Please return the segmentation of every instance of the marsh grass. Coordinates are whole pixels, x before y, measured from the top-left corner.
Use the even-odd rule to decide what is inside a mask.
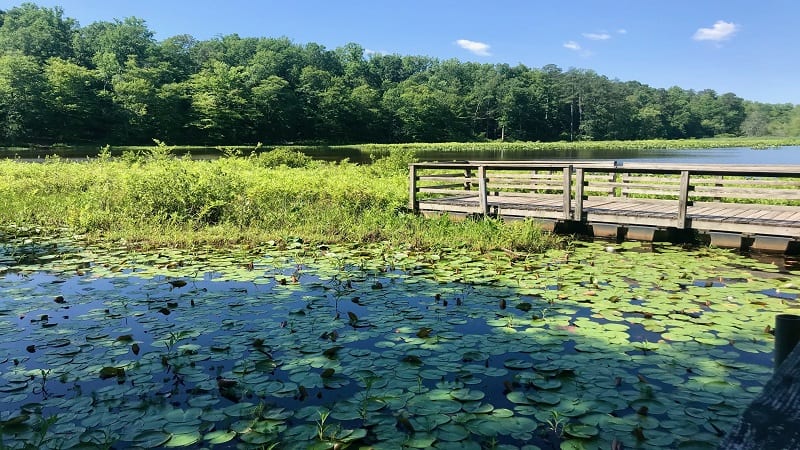
[[[222,246],[233,243],[289,242],[294,239],[320,243],[363,243],[381,241],[410,244],[418,248],[463,247],[484,250],[499,248],[534,251],[558,245],[560,239],[544,232],[531,222],[505,223],[495,220],[451,220],[447,217],[425,218],[409,213],[406,208],[408,192],[407,165],[414,158],[410,152],[399,152],[377,160],[370,166],[315,161],[293,150],[283,149],[245,156],[233,155],[211,161],[172,157],[161,142],[151,151],[133,152],[118,158],[104,156],[79,162],[50,157],[43,163],[29,163],[11,160],[0,161],[0,223],[55,228],[63,227],[96,238],[119,240],[146,247],[167,245],[186,246],[205,244]]]

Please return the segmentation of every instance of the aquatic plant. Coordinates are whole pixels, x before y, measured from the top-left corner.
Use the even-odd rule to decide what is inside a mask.
[[[522,256],[512,252],[441,248],[431,252],[384,243],[321,246],[298,242],[282,250],[278,243],[221,250],[162,248],[148,253],[116,243],[96,245],[30,228],[2,233],[0,291],[0,333],[18,338],[0,342],[0,434],[5,447],[22,448],[30,441],[67,449],[84,445],[154,447],[220,446],[309,448],[362,447],[458,448],[548,446],[557,438],[565,448],[673,447],[712,448],[771,375],[772,336],[764,327],[775,313],[794,307],[800,295],[800,270],[782,270],[735,253],[706,248],[688,249],[668,245],[572,243],[571,247]],[[39,426],[44,411],[57,413],[58,421],[48,427]],[[169,280],[194,280],[176,288]]]

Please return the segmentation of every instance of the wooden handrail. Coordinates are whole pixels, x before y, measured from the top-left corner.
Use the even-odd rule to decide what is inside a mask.
[[[502,171],[509,172],[547,172],[551,175],[503,176],[495,177],[499,183],[495,195],[507,194],[512,195],[508,190],[515,190],[517,196],[524,197],[526,190],[551,191],[560,191],[563,196],[561,216],[563,220],[581,221],[584,217],[586,193],[611,192],[612,197],[622,185],[622,195],[650,194],[664,200],[677,199],[674,211],[674,227],[684,229],[692,227],[687,213],[693,199],[701,199],[707,194],[716,201],[722,201],[726,198],[751,199],[764,198],[765,194],[756,190],[768,191],[771,185],[779,186],[779,181],[762,183],[758,181],[749,186],[747,179],[734,179],[729,181],[733,187],[725,188],[722,177],[800,178],[800,166],[762,166],[630,163],[620,164],[614,161],[456,161],[444,163],[432,162],[414,163],[410,165],[410,193],[409,208],[419,210],[419,199],[417,195],[423,189],[443,195],[452,192],[445,189],[436,192],[436,185],[420,188],[418,180],[435,181],[435,177],[419,177],[419,171],[423,169],[457,169],[464,174],[463,191],[472,192],[477,180],[478,203],[476,213],[481,214],[490,214],[489,199],[490,179],[488,172]],[[457,187],[458,174],[446,177],[451,184],[448,188]],[[788,180],[782,189],[791,193],[792,180]],[[598,180],[596,174],[610,174],[609,180]],[[665,177],[666,183],[659,185],[657,178],[671,175],[679,178]],[[646,183],[637,185],[636,178],[646,176]],[[603,188],[591,190],[592,182]],[[710,190],[708,185],[715,181],[717,187]],[[556,178],[556,173],[562,173],[560,184]],[[694,192],[694,179],[700,188]],[[783,195],[788,201],[795,196]],[[716,181],[707,178],[716,176]],[[521,183],[517,189],[514,183]]]

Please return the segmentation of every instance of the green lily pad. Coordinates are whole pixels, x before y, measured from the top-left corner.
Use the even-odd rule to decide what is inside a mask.
[[[575,438],[584,439],[588,439],[598,435],[600,433],[599,429],[595,426],[585,424],[569,423],[564,426],[563,430],[566,435]]]
[[[202,436],[199,432],[189,432],[191,433],[176,434],[172,435],[170,439],[163,446],[167,448],[184,447],[192,445],[200,441]]]

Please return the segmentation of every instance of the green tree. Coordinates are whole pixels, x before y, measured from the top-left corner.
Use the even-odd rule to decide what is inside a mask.
[[[211,142],[237,142],[248,135],[248,131],[245,125],[252,112],[246,85],[246,70],[239,66],[230,66],[223,62],[215,61],[190,78],[189,83],[192,109],[195,117],[192,125],[203,132]]]
[[[257,136],[258,141],[269,142],[279,142],[293,140],[295,136],[295,124],[298,118],[299,108],[297,97],[287,81],[276,75],[270,75],[252,88],[252,96],[255,108],[254,112]]]
[[[67,59],[73,57],[72,39],[78,24],[73,19],[65,18],[61,7],[49,8],[40,7],[32,3],[23,3],[23,4],[0,14],[0,53],[11,53],[16,52],[36,58],[39,62],[43,62],[49,58],[56,57]]]
[[[35,57],[18,54],[0,55],[0,137],[7,143],[12,145],[20,143],[24,139],[46,139],[47,136],[37,135],[36,131],[42,131],[41,125],[45,116],[44,103],[42,96],[46,85],[41,66]]]
[[[100,82],[95,72],[72,62],[59,58],[50,58],[44,68],[44,80],[46,84],[44,99],[47,107],[48,116],[44,121],[53,138],[61,142],[73,142],[90,141],[105,137],[108,123],[108,110],[110,105],[103,103],[103,99],[98,94]]]

